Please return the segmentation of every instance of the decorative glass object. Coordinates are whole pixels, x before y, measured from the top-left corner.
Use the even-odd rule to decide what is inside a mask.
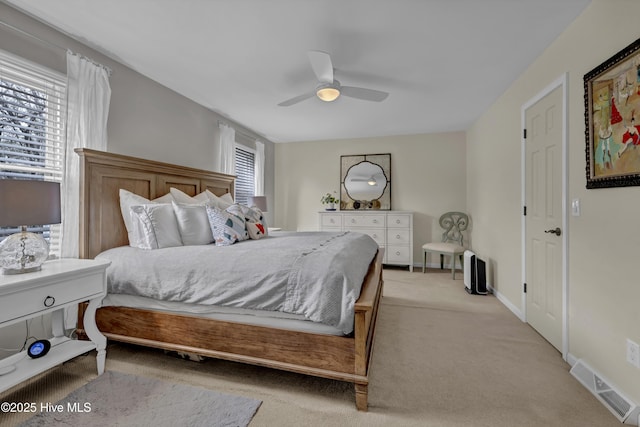
[[[0,266],[3,274],[17,274],[31,272],[40,270],[42,265],[48,257],[49,251],[49,247],[45,239],[40,235],[26,231],[26,227],[23,226],[21,232],[16,233],[8,237],[0,243]]]

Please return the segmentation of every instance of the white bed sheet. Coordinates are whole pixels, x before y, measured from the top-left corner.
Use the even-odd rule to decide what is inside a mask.
[[[281,329],[320,334],[342,336],[343,332],[339,329],[328,325],[307,320],[302,315],[298,315],[274,311],[247,309],[165,301],[161,301],[150,298],[132,295],[120,294],[109,294],[103,299],[102,306],[118,306],[153,310],[157,311],[196,316],[205,318]]]

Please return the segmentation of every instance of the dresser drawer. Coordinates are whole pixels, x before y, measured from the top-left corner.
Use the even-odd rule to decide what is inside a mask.
[[[377,227],[385,227],[385,215],[372,214],[370,215],[344,215],[344,228],[359,227],[370,227],[368,228]]]
[[[387,244],[392,245],[396,244],[400,245],[409,244],[410,242],[411,232],[407,229],[393,229],[389,228],[387,231]]]
[[[21,290],[11,293],[2,296],[2,305],[3,309],[0,315],[0,323],[21,317],[26,313],[35,313],[49,310],[61,307],[68,303],[85,301],[105,292],[103,280],[104,276],[101,271],[100,274],[95,274],[83,277],[70,279],[40,287]]]
[[[409,246],[395,246],[391,245],[386,247],[386,253],[387,263],[392,264],[398,264],[409,265],[411,262],[411,256],[410,252],[411,250]]]
[[[375,240],[378,245],[379,246],[383,246],[385,245],[384,234],[384,230],[382,229],[367,229],[361,228],[363,229],[352,230],[355,232],[357,232],[369,235],[373,240]]]
[[[321,225],[323,230],[329,227],[336,227],[340,229],[342,225],[342,216],[339,214],[322,214],[321,217]]]
[[[411,215],[401,214],[389,214],[387,218],[387,228],[410,228],[411,220]]]

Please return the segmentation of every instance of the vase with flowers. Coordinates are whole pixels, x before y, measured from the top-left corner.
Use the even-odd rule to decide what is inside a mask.
[[[324,209],[328,211],[335,211],[336,209],[336,203],[339,203],[339,199],[337,198],[337,194],[334,190],[334,194],[329,193],[329,192],[324,195],[321,199],[321,203],[324,205],[328,205],[328,207]]]

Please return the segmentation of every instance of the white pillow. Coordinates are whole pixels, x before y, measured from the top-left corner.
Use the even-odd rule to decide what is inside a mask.
[[[172,204],[153,204],[133,205],[130,212],[133,229],[136,236],[136,247],[143,249],[157,249],[178,246],[182,246],[182,242],[175,213]]]
[[[120,188],[119,193],[120,205],[122,217],[128,234],[128,239],[131,246],[138,247],[139,243],[136,239],[133,230],[130,210],[131,206],[144,204],[159,203],[170,203],[173,199],[172,195],[168,193],[152,201],[129,191]]]
[[[179,231],[183,245],[206,245],[213,242],[213,236],[206,210],[205,205],[187,204],[177,203],[173,200],[172,204],[176,217]]]
[[[203,204],[209,201],[208,195],[204,192],[192,197],[180,190],[172,187],[170,189],[170,193],[175,201],[179,203],[186,204]]]

